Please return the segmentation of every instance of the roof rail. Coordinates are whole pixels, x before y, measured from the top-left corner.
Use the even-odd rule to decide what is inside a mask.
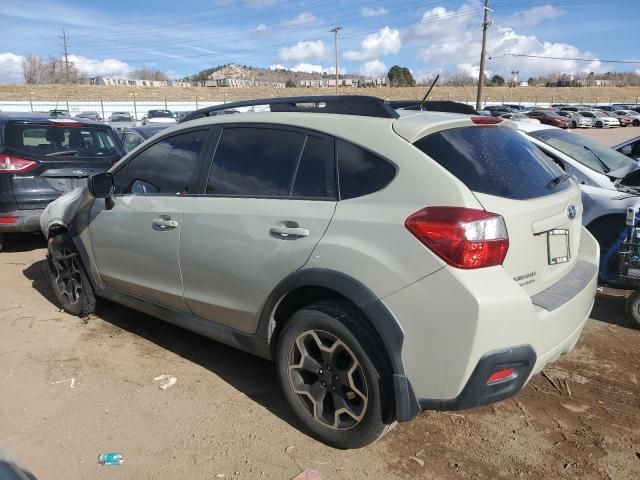
[[[422,105],[422,110],[426,111],[439,112],[458,113],[465,114],[476,115],[479,113],[472,107],[464,103],[452,101],[425,101]],[[398,100],[389,102],[390,106],[395,109],[418,110],[420,102],[416,100]]]
[[[199,118],[218,115],[227,110],[243,107],[260,106],[269,106],[272,112],[300,112],[323,113],[364,116],[383,118],[399,118],[398,114],[390,104],[384,100],[377,97],[354,95],[345,95],[341,96],[308,96],[273,98],[251,100],[222,104],[197,110],[185,116],[180,122],[181,123]]]

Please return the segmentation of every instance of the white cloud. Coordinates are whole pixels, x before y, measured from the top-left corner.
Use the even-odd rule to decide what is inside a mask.
[[[528,27],[536,25],[547,19],[554,19],[566,13],[551,5],[535,6],[528,10],[517,12],[500,20],[500,24],[513,28],[522,27]]]
[[[260,23],[250,32],[250,36],[254,38],[266,36],[270,34],[270,31],[266,24],[262,23]]]
[[[360,70],[360,74],[371,77],[376,77],[383,76],[387,74],[388,70],[387,66],[378,59],[374,59],[365,63],[361,65]]]
[[[323,73],[331,75],[335,75],[335,67],[324,67],[319,64],[303,63],[299,63],[292,67],[287,67],[281,64],[276,64],[270,65],[269,70],[286,70],[295,72],[306,73]],[[346,68],[340,68],[340,74],[346,74]]]
[[[600,72],[605,69],[592,53],[581,50],[571,44],[550,42],[538,39],[535,35],[525,35],[517,33],[512,27],[503,27],[498,19],[488,30],[488,58],[486,70],[504,75],[515,69],[519,71],[521,78],[559,72],[570,73],[587,72],[591,71]],[[448,10],[442,7],[433,8],[424,14],[420,23],[411,30],[408,40],[417,38],[429,41],[430,46],[421,50],[419,57],[428,69],[445,64],[448,70],[463,71],[477,78],[479,70],[479,61],[481,46],[481,32],[477,27],[477,16],[462,14],[469,11],[469,5],[464,5],[457,10]],[[557,60],[546,58],[537,58],[515,57],[506,54],[534,55],[544,57],[568,58],[566,60]],[[588,58],[594,61],[586,63],[569,60],[571,58]],[[524,14],[521,18],[532,18]]]
[[[83,56],[69,55],[69,59],[82,76],[127,76],[133,68],[124,62],[116,59],[106,59],[102,60],[92,59]]]
[[[0,53],[0,83],[23,83],[24,81],[22,63],[24,57],[9,52]]]
[[[319,41],[299,41],[295,46],[281,48],[278,54],[278,59],[281,61],[301,61],[314,59],[317,60],[324,58],[327,54],[327,49],[322,41],[318,40]]]
[[[281,22],[283,26],[288,27],[312,23],[316,22],[318,19],[313,14],[309,13],[301,13],[296,17],[292,19]]]
[[[367,17],[375,17],[379,16],[386,15],[389,13],[387,9],[383,7],[374,8],[365,6],[361,7],[361,12],[362,16]]]
[[[349,50],[344,53],[344,58],[348,60],[361,61],[372,59],[380,55],[395,54],[400,50],[402,43],[399,30],[393,29],[385,25],[379,32],[369,35],[366,39],[361,42],[360,50]]]

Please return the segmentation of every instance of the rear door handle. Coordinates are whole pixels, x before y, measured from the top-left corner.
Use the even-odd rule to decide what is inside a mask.
[[[270,232],[271,234],[283,237],[283,238],[300,237],[308,237],[310,233],[308,229],[297,227],[271,227]]]
[[[154,219],[152,223],[153,229],[161,231],[171,230],[179,226],[179,224],[177,221],[173,220],[168,216],[161,216],[161,217]]]

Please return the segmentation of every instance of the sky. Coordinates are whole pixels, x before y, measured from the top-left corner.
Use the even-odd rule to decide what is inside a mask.
[[[417,80],[427,79],[438,73],[454,74],[461,71],[478,76],[481,44],[483,7],[480,0],[301,0],[115,0],[90,2],[74,0],[2,0],[0,19],[3,40],[0,49],[0,83],[22,83],[22,58],[30,53],[46,57],[62,53],[62,29],[68,34],[70,58],[83,76],[127,76],[136,68],[160,69],[173,78],[180,78],[217,65],[235,63],[267,68],[285,68],[298,71],[335,73],[334,27],[341,26],[339,42],[340,71],[369,76],[385,76],[390,67],[397,64],[410,69]],[[490,0],[487,73],[512,78],[511,72],[519,71],[519,79],[550,73],[566,73],[620,71],[640,71],[640,0]],[[605,63],[606,59],[638,63]],[[531,58],[512,54],[536,56]]]

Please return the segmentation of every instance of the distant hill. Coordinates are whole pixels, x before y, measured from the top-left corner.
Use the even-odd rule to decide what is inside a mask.
[[[253,79],[262,81],[286,83],[288,79],[297,83],[301,80],[310,80],[333,77],[325,73],[312,73],[296,72],[289,70],[282,69],[272,70],[263,68],[234,64],[226,64],[207,69],[201,71],[184,79],[190,81],[204,81],[208,79],[213,75],[217,78],[226,78]],[[360,78],[360,75],[348,74],[340,76],[343,78]]]

